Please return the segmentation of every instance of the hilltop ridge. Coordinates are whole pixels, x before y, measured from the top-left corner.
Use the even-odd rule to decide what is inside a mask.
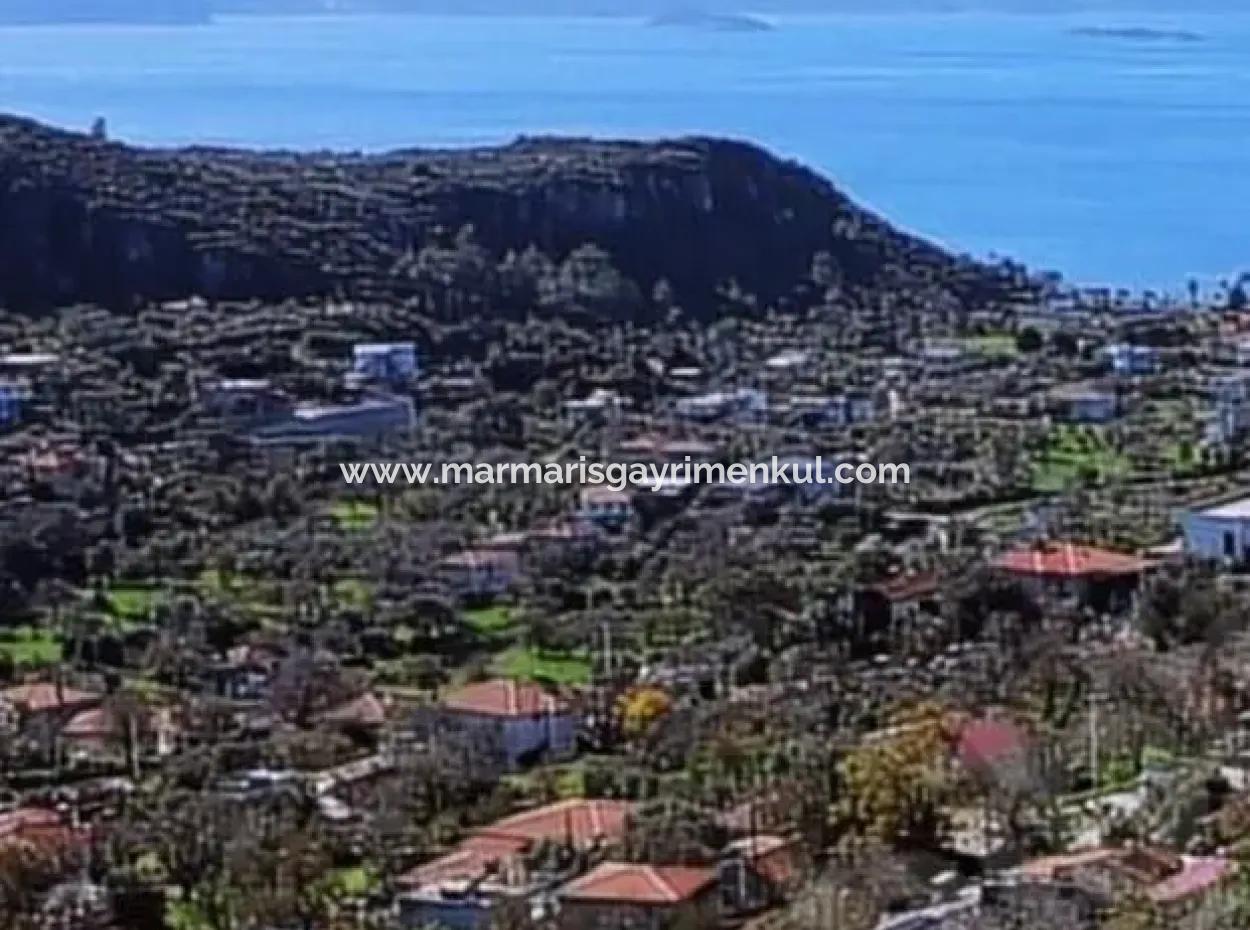
[[[272,298],[364,287],[385,292],[398,264],[441,234],[471,225],[476,240],[496,256],[533,246],[558,260],[587,242],[605,249],[620,270],[644,288],[666,279],[691,310],[710,313],[718,289],[733,284],[765,299],[775,298],[808,272],[815,252],[828,251],[842,279],[856,286],[901,287],[903,281],[950,280],[967,295],[989,296],[1001,283],[996,274],[897,229],[854,203],[820,175],[745,143],[700,137],[649,143],[543,138],[522,139],[504,147],[448,151],[405,150],[376,155],[245,151],[201,148],[169,150],[132,147],[9,117],[0,119],[0,209],[9,220],[0,231],[0,300],[17,310],[86,301],[115,305],[195,294],[225,298]]]

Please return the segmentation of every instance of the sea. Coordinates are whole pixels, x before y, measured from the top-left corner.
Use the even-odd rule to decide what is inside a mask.
[[[0,109],[83,131],[104,116],[111,138],[159,146],[202,144],[278,148],[356,150],[484,145],[535,134],[651,138],[704,134],[747,139],[810,166],[895,224],[982,259],[1009,257],[1077,284],[1182,293],[1192,278],[1209,288],[1250,269],[1250,16],[901,15],[770,18],[772,31],[735,32],[651,25],[640,19],[340,16],[290,18],[224,17],[200,27],[114,26],[0,27]]]

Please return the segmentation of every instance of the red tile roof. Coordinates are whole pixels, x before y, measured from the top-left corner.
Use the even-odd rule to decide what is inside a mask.
[[[559,894],[562,898],[580,901],[596,901],[653,906],[671,905],[690,900],[716,882],[716,871],[710,868],[606,862],[564,887]]]
[[[983,719],[969,722],[960,730],[957,751],[960,761],[967,765],[990,765],[1016,755],[1027,749],[1028,741],[1024,733],[1012,723],[998,720]]]
[[[1114,848],[1100,847],[1034,859],[1024,863],[1021,867],[1021,871],[1030,878],[1046,880],[1054,880],[1062,877],[1071,870],[1088,866],[1112,862],[1120,855],[1120,851]]]
[[[81,707],[100,700],[100,695],[66,686],[59,687],[53,682],[38,682],[11,687],[0,693],[6,699],[21,713],[28,714]]]
[[[1174,903],[1203,893],[1216,886],[1235,870],[1235,865],[1231,861],[1221,858],[1187,858],[1183,860],[1182,870],[1148,889],[1148,897],[1154,902],[1164,904]]]
[[[1017,574],[1052,577],[1076,577],[1121,576],[1140,573],[1147,563],[1134,556],[1093,547],[1065,543],[1012,550],[999,556],[993,563],[996,568]]]
[[[419,888],[451,882],[464,881],[472,882],[481,880],[503,860],[523,852],[527,845],[526,841],[513,838],[480,836],[467,839],[449,854],[410,870],[399,877],[397,882],[401,888]]]
[[[496,679],[469,685],[445,696],[442,702],[444,709],[465,713],[504,717],[522,717],[535,716],[546,713],[561,713],[568,710],[567,703],[547,692],[537,684],[506,679]]]
[[[627,817],[633,805],[624,801],[570,799],[510,816],[476,831],[446,855],[409,871],[399,878],[400,887],[419,888],[454,881],[476,881],[483,878],[500,863],[529,849],[543,841],[570,842],[577,847],[586,848],[598,840],[616,840],[624,835]]]
[[[380,727],[386,723],[387,708],[378,697],[370,691],[355,698],[327,710],[320,716],[323,722],[334,724],[361,727]]]
[[[55,811],[46,808],[22,807],[0,815],[0,842],[32,832],[60,828],[63,824],[62,817]]]
[[[624,836],[628,816],[634,806],[630,802],[600,799],[596,800],[569,799],[507,817],[477,831],[476,836],[518,838],[535,844],[544,840],[563,842],[567,840],[578,846],[587,846],[599,839],[614,840]]]
[[[740,854],[758,874],[776,886],[783,887],[793,882],[798,876],[798,864],[796,860],[796,841],[780,836],[768,834],[744,837],[731,842],[725,849]]]
[[[33,807],[24,807],[0,815],[0,849],[16,847],[35,847],[49,852],[62,851],[89,840],[92,832],[88,829],[75,829],[68,825],[60,814],[50,809]]]
[[[904,603],[933,596],[938,591],[939,579],[936,573],[925,573],[921,574],[899,575],[870,586],[869,590],[894,603]]]
[[[1104,847],[1034,860],[1023,865],[1022,870],[1029,877],[1046,880],[1060,879],[1077,869],[1102,867],[1114,870],[1145,890],[1145,894],[1155,903],[1170,904],[1204,893],[1218,885],[1236,869],[1235,862],[1222,858],[1179,857],[1165,851],[1147,848],[1121,849]]]
[[[72,739],[107,739],[121,733],[120,722],[110,708],[97,707],[78,712],[72,716],[61,732],[62,737]]]

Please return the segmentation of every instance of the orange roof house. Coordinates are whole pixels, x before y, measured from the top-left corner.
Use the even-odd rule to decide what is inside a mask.
[[[637,926],[640,918],[647,920],[659,919],[692,928],[713,927],[718,921],[717,872],[713,868],[606,862],[560,889],[560,925],[563,930],[587,930],[593,928]]]
[[[1109,550],[1069,543],[1062,543],[1015,549],[1002,554],[992,563],[996,569],[1015,575],[1059,579],[1087,579],[1124,577],[1140,574],[1148,564],[1138,557]]]
[[[506,817],[475,832],[477,836],[518,838],[534,844],[543,841],[567,842],[579,847],[589,846],[596,842],[621,840],[626,832],[628,817],[634,806],[629,802],[605,799],[569,799]]]
[[[512,815],[476,830],[450,853],[405,873],[398,882],[401,887],[417,888],[453,882],[477,882],[505,863],[546,842],[563,843],[579,849],[589,849],[600,843],[613,843],[623,838],[632,804],[626,801],[569,799]]]
[[[70,825],[60,813],[49,809],[36,807],[21,807],[0,815],[0,851],[17,849],[29,852],[36,851],[45,855],[60,855],[85,845],[91,839],[91,831],[86,828],[76,828]]]
[[[670,905],[689,900],[715,883],[716,875],[713,869],[703,867],[671,866],[616,862],[605,862],[580,878],[566,885],[559,893],[564,900],[617,902],[639,905]]]
[[[320,715],[321,722],[332,726],[350,729],[374,729],[382,727],[387,720],[387,708],[383,701],[370,691],[330,708]]]
[[[95,704],[102,699],[102,695],[51,682],[34,682],[10,687],[0,693],[21,715],[26,716],[48,713],[70,712]]]
[[[435,713],[438,724],[444,732],[467,735],[478,749],[479,764],[515,770],[542,759],[555,760],[569,759],[576,754],[578,721],[568,701],[547,691],[537,684],[506,679],[496,679],[468,685],[445,696]]]
[[[544,714],[561,713],[568,711],[568,703],[549,693],[538,684],[507,679],[495,679],[468,685],[445,696],[441,703],[444,709],[462,713],[498,717],[530,717]]]
[[[1142,846],[1124,848],[1104,847],[1034,860],[1023,865],[1022,872],[1028,878],[1047,881],[1075,880],[1101,886],[1107,883],[1096,878],[1097,873],[1140,890],[1154,903],[1171,912],[1188,908],[1206,896],[1220,891],[1236,870],[1236,863],[1226,858],[1182,856],[1165,850]]]

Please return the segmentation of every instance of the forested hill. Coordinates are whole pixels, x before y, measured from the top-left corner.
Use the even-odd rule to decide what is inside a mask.
[[[851,289],[892,291],[940,287],[973,302],[992,300],[1004,290],[998,273],[954,258],[929,243],[899,232],[855,204],[815,173],[742,143],[704,139],[643,143],[545,139],[521,141],[498,149],[396,152],[379,156],[250,152],[206,149],[148,150],[52,129],[24,119],[0,117],[0,298],[9,308],[35,310],[79,301],[124,306],[146,299],[188,296],[275,299],[313,293],[399,294],[425,249],[471,227],[475,248],[497,259],[533,246],[556,264],[585,243],[595,243],[644,296],[663,278],[690,312],[711,314],[726,287],[771,301],[807,277],[817,254],[830,278]]]

